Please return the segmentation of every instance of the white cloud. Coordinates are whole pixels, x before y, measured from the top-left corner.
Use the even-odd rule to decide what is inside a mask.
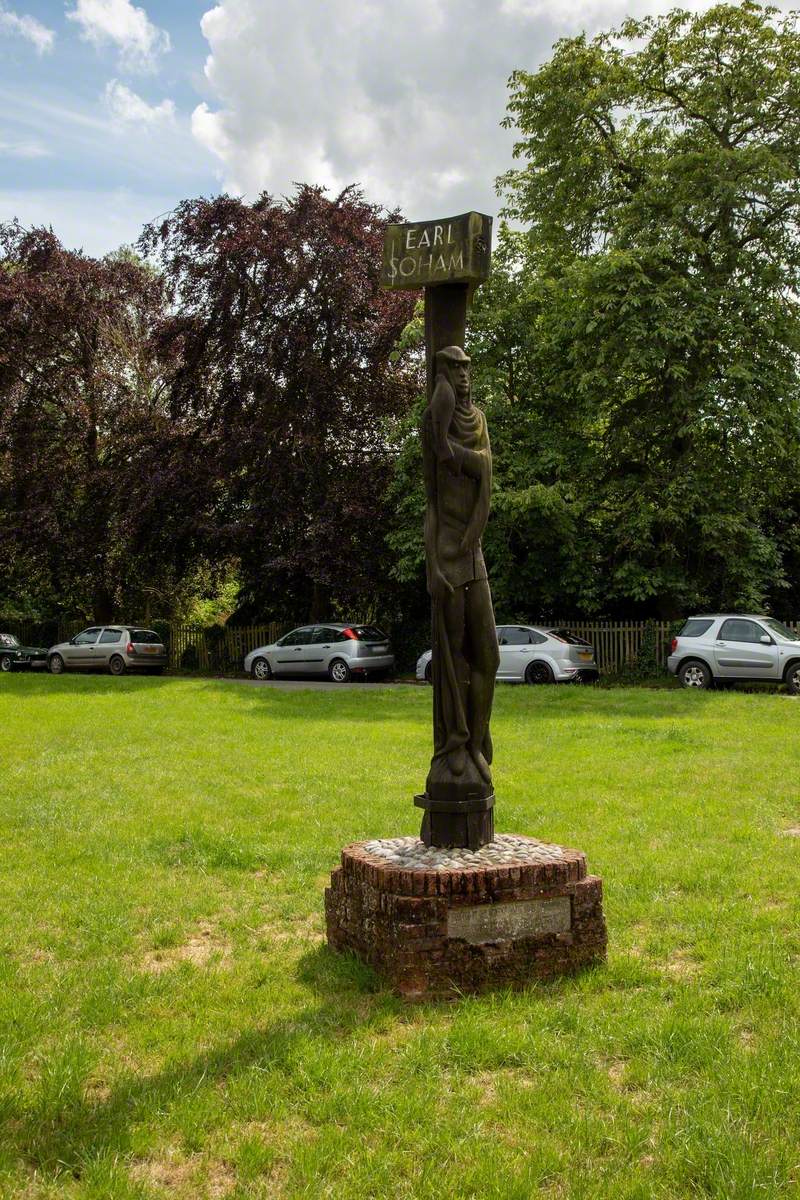
[[[494,178],[512,165],[513,133],[498,128],[506,109],[508,75],[516,68],[534,69],[548,56],[555,40],[586,27],[589,34],[617,25],[626,15],[669,10],[676,0],[474,0],[329,0],[325,3],[288,3],[284,0],[219,0],[202,17],[201,27],[211,49],[204,68],[210,95],[193,111],[192,128],[195,139],[220,161],[220,181],[229,191],[253,196],[264,187],[277,196],[290,191],[295,180],[336,187],[361,182],[370,198],[390,206],[399,205],[411,220],[473,209],[497,212]],[[687,0],[690,7],[708,7],[709,0]]]
[[[40,55],[53,49],[56,34],[35,18],[27,14],[19,15],[13,11],[6,8],[4,4],[0,3],[0,34],[6,33],[11,35],[20,36],[29,41]]]
[[[152,126],[167,123],[173,123],[176,115],[174,102],[170,99],[165,99],[156,105],[151,105],[122,82],[115,79],[107,83],[104,94],[104,101],[114,121],[124,124],[134,124],[142,126]]]
[[[152,23],[144,9],[133,5],[130,0],[76,0],[75,8],[67,13],[68,19],[75,21],[81,28],[81,37],[99,49],[108,44],[115,45],[119,52],[120,67],[132,71],[148,71],[154,69],[159,56],[170,49],[169,34]]]
[[[639,16],[664,12],[675,7],[691,11],[700,11],[711,6],[712,0],[682,0],[680,5],[651,0],[560,0],[558,11],[558,19],[562,25],[580,28],[586,26],[593,32],[602,28],[610,28],[619,23],[627,16]],[[504,14],[526,20],[538,20],[551,12],[551,0],[501,0],[501,10]]]
[[[0,141],[0,156],[32,160],[51,156],[50,149],[38,141],[31,139],[23,139],[12,141]]]

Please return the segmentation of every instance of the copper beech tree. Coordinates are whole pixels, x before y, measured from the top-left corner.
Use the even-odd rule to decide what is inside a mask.
[[[387,424],[409,404],[412,379],[391,357],[414,300],[378,291],[377,275],[386,216],[351,188],[331,200],[319,189],[300,187],[292,199],[278,204],[265,195],[252,205],[228,196],[187,201],[141,237],[142,259],[128,251],[99,260],[66,250],[47,229],[25,230],[15,222],[0,228],[0,537],[4,558],[0,609],[81,614],[99,621],[128,614],[168,616],[177,595],[196,572],[236,560],[243,583],[240,616],[297,619],[325,613],[338,602],[363,612],[379,598],[387,575],[381,517],[390,462]]]
[[[172,420],[168,410],[164,359],[152,336],[163,314],[163,286],[157,275],[129,252],[99,260],[66,250],[49,230],[0,225],[0,540],[3,550],[0,609],[83,614],[98,620],[110,619],[124,606],[141,614],[173,589],[194,558],[196,511],[204,466],[184,423]],[[200,463],[191,476],[185,469],[186,462]]]
[[[381,517],[391,461],[385,425],[409,406],[414,380],[391,353],[413,309],[413,296],[379,291],[378,276],[385,223],[397,217],[367,203],[354,187],[331,199],[319,188],[300,186],[293,197],[280,204],[264,193],[253,205],[229,196],[185,201],[166,220],[147,229],[139,246],[164,276],[172,311],[159,336],[165,360],[172,364],[168,384],[174,416],[202,427],[217,479],[215,514],[221,551],[238,557],[242,574],[241,619],[280,617],[293,620],[325,616],[336,603],[364,611],[378,599],[387,574]]]

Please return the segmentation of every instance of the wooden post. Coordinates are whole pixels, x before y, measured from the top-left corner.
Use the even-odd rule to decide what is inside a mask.
[[[427,399],[430,405],[434,392],[437,353],[448,348],[464,349],[468,304],[475,287],[488,277],[491,247],[491,218],[477,213],[469,213],[453,218],[387,227],[381,284],[390,289],[424,289]],[[474,766],[475,755],[452,769],[441,748],[448,742],[448,718],[451,736],[453,724],[453,668],[447,645],[440,602],[431,598],[434,757],[424,793],[415,797],[415,803],[424,810],[421,837],[427,845],[480,847],[493,839],[493,794],[486,760],[480,759],[486,772],[482,777]],[[443,761],[447,767],[442,779]],[[434,763],[439,774],[434,778]]]

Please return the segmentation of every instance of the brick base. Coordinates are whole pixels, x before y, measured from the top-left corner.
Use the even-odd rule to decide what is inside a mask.
[[[542,862],[530,862],[530,852],[518,863],[431,869],[399,869],[358,842],[343,849],[341,866],[334,870],[325,896],[328,942],[334,950],[349,950],[376,969],[396,992],[408,998],[440,997],[528,983],[569,973],[605,957],[607,937],[602,907],[601,879],[587,875],[586,858],[581,851],[544,846]]]

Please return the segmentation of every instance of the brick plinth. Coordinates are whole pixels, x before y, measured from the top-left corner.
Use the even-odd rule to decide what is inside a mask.
[[[586,855],[579,851],[538,843],[533,839],[515,838],[516,845],[495,853],[492,843],[467,863],[431,866],[415,864],[414,855],[391,853],[392,843],[356,843],[344,848],[340,866],[334,870],[325,896],[328,942],[334,950],[350,950],[381,973],[396,992],[409,998],[437,997],[523,984],[572,972],[589,963],[605,959],[607,937],[602,907],[602,883],[598,877],[587,875]]]

